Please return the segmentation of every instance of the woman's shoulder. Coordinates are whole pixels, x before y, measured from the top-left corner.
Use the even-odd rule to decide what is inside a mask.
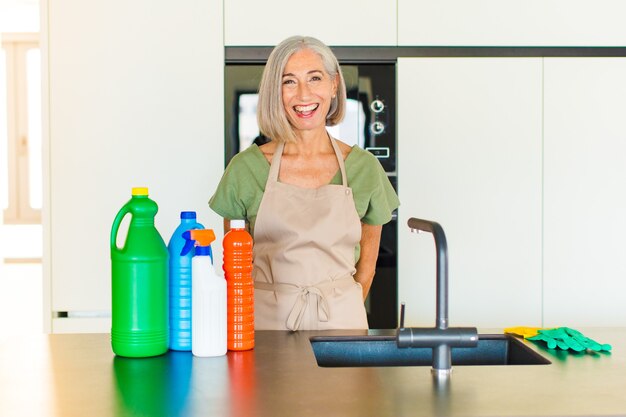
[[[339,148],[340,151],[343,156],[344,161],[346,161],[355,148],[359,148],[356,146],[351,146],[344,142],[340,139],[334,138],[335,142]]]
[[[388,181],[387,175],[378,158],[368,151],[355,145],[350,152],[345,162],[347,176],[351,186],[359,187],[364,187],[368,189],[376,188],[380,185],[381,181]]]
[[[257,148],[261,156],[267,161],[271,163],[272,158],[277,147],[277,142],[275,141],[270,141],[258,147]]]
[[[372,165],[370,164],[380,165],[380,163],[376,157],[370,152],[362,148],[357,145],[353,145],[350,149],[346,163],[348,165]]]
[[[247,166],[253,169],[257,168],[262,167],[265,162],[265,158],[261,150],[256,144],[252,144],[251,146],[233,156],[229,164],[229,167],[238,167]]]
[[[369,155],[373,156],[369,153],[356,145],[351,148],[344,162],[349,185],[358,189],[375,187],[373,179],[380,175],[377,168],[373,163],[380,165],[374,156],[373,161],[371,160]],[[338,171],[334,179],[339,185],[341,182],[341,173]]]
[[[397,195],[386,173],[379,160],[370,152],[355,145],[352,149],[345,163],[349,186],[353,189],[353,194],[358,213],[364,223],[375,225],[386,224],[391,218],[391,214],[399,204]]]

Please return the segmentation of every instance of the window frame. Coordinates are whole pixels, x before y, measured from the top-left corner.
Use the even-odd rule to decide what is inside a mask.
[[[41,224],[42,220],[41,209],[32,207],[30,200],[29,144],[28,119],[27,55],[29,50],[40,49],[39,33],[1,33],[2,47],[5,52],[6,61],[7,131],[8,197],[8,207],[3,210],[3,224]]]

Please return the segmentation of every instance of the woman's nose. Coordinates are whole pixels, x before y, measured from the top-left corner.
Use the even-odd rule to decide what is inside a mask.
[[[298,86],[298,98],[302,99],[303,98],[307,98],[310,94],[310,88],[308,84],[306,83],[299,83]]]

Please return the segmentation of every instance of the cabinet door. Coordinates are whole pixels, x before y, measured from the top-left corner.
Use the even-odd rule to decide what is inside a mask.
[[[229,0],[224,3],[225,46],[273,46],[290,36],[297,35],[314,36],[329,45],[362,46],[396,46],[396,0],[322,0],[306,5],[278,0],[253,1],[249,0]]]
[[[434,45],[447,46],[623,46],[626,42],[626,26],[623,22],[626,11],[626,3],[621,0],[529,0],[521,2],[508,0],[455,0],[443,1],[421,0],[398,0],[398,45],[403,46],[430,46]]]
[[[50,2],[43,36],[49,47],[49,115],[47,204],[45,269],[49,285],[46,296],[49,300],[48,331],[108,331],[107,319],[111,306],[111,290],[109,234],[115,214],[129,198],[132,186],[148,186],[152,197],[160,206],[155,223],[166,243],[178,222],[181,210],[195,210],[204,225],[221,231],[221,219],[211,216],[207,202],[223,172],[223,54],[221,1],[187,3],[142,1],[129,3],[118,0],[88,3],[74,0],[61,3]]]
[[[542,72],[541,59],[499,58],[408,58],[398,60],[398,185],[401,204],[399,211],[399,298],[407,303],[407,325],[433,325],[435,315],[435,254],[433,237],[429,233],[411,234],[406,224],[410,216],[439,222],[446,232],[449,251],[450,324],[501,327],[517,324],[539,325],[541,320],[541,182]]]
[[[545,325],[596,326],[624,326],[626,322],[626,203],[626,125],[624,117],[626,113],[626,58],[545,58],[545,229],[544,234],[545,256],[545,292]]]

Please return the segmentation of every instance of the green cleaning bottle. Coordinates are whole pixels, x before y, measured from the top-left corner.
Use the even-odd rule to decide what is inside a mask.
[[[147,357],[160,355],[168,351],[168,251],[163,239],[155,227],[154,219],[159,207],[154,201],[148,198],[148,188],[133,188],[132,197],[119,211],[113,223],[110,239],[112,270],[112,319],[111,340],[113,352],[119,356],[130,357]],[[116,244],[118,230],[123,218],[128,214],[132,215],[124,246],[120,248]]]

